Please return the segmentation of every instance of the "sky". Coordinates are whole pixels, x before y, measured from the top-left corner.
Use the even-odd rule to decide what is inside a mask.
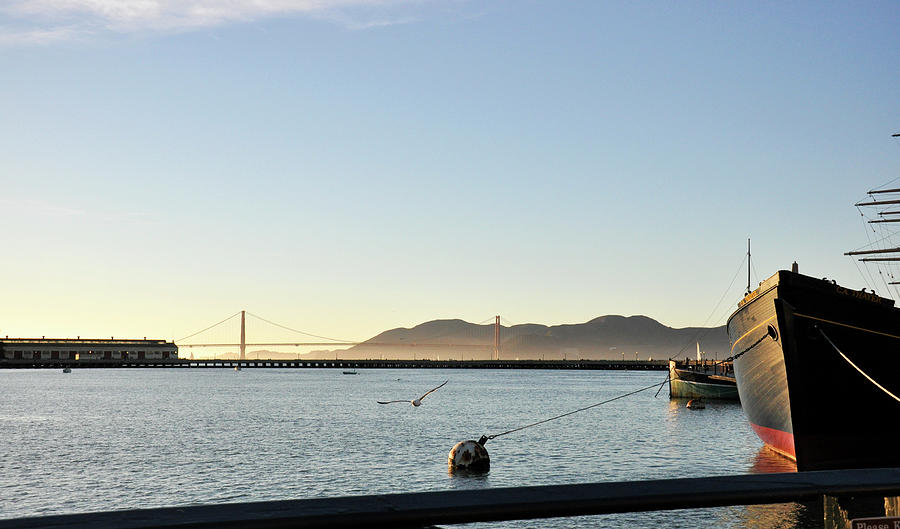
[[[900,5],[896,1],[626,2],[506,0],[6,0],[0,4],[0,210],[4,255],[0,262],[0,336],[182,338],[242,310],[309,334],[362,341],[385,330],[445,318],[553,325],[584,322],[605,314],[646,315],[675,328],[722,325],[747,287],[747,238],[752,239],[752,284],[797,261],[801,272],[856,288],[866,286],[865,276],[843,252],[863,246],[867,236],[854,202],[900,174],[900,72]]]

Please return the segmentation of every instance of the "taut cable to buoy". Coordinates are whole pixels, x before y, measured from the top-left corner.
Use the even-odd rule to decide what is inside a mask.
[[[484,446],[487,441],[492,439],[561,418],[605,404],[657,387],[661,387],[669,381],[668,373],[665,381],[648,386],[575,410],[503,432],[490,435],[482,435],[478,441],[471,440],[462,441],[453,446],[448,455],[448,466],[450,474],[480,474],[490,471],[490,457]]]
[[[665,385],[668,381],[668,374],[665,381],[658,383],[635,390],[592,405],[577,409],[569,412],[545,419],[526,425],[496,434],[482,436],[482,445],[489,440],[505,435],[522,430],[577,413],[615,401],[656,387]]]

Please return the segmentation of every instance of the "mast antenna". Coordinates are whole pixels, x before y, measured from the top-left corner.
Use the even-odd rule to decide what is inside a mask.
[[[751,292],[750,288],[751,280],[750,276],[751,270],[751,255],[750,238],[748,238],[748,249],[747,254],[748,268],[748,272],[747,287],[745,295],[747,295]]]

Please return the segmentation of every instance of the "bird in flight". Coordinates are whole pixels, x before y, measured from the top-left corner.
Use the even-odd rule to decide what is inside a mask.
[[[431,393],[444,386],[449,380],[447,380],[438,386],[428,391],[420,397],[412,400],[403,400],[381,401],[376,401],[377,403],[382,404],[399,403],[404,402],[402,403],[408,402],[412,404],[412,406],[417,407],[421,405],[424,398]]]

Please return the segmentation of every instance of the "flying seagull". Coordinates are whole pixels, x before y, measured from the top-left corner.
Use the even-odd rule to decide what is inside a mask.
[[[409,400],[403,400],[381,401],[376,401],[377,403],[382,404],[399,403],[404,402],[402,403],[408,402],[412,404],[412,406],[417,407],[421,405],[424,398],[431,393],[444,386],[449,380],[447,380],[438,386],[430,390],[417,399]]]

